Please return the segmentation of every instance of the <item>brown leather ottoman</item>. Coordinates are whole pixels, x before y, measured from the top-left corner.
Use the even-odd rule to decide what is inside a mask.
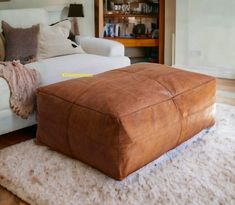
[[[216,81],[213,77],[184,71],[162,65],[154,64],[136,64],[122,69],[114,70],[100,74],[90,78],[83,78],[66,81],[40,88],[37,94],[38,120],[37,143],[46,145],[55,150],[77,159],[94,167],[113,178],[120,180],[151,161],[190,138],[205,128],[212,126],[214,121]]]

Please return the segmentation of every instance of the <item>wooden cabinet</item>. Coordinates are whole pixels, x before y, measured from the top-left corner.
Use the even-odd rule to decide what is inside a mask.
[[[123,43],[127,48],[134,47],[142,48],[148,50],[148,53],[153,51],[155,54],[153,62],[164,63],[164,16],[165,4],[164,0],[95,0],[95,21],[96,29],[95,27],[96,37],[111,39]]]

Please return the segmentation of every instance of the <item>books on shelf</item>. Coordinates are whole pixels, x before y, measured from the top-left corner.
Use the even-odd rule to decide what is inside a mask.
[[[103,37],[111,37],[130,38],[158,38],[159,34],[158,29],[156,29],[156,24],[154,23],[147,22],[143,24],[127,23],[106,23],[103,30]]]

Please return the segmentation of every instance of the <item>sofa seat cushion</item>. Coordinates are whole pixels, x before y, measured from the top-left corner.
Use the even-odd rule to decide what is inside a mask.
[[[95,74],[110,70],[110,68],[119,68],[125,66],[129,64],[129,59],[124,57],[123,56],[121,61],[119,57],[109,57],[87,54],[72,54],[74,55],[69,55],[40,60],[38,61],[24,65],[29,68],[34,68],[41,73],[41,86],[42,86],[66,80],[73,78],[74,77],[63,77],[62,74],[65,73],[74,74],[72,73],[79,74]],[[8,86],[6,82],[3,78],[0,78],[0,110],[5,109],[9,109],[9,101],[10,91]]]
[[[34,68],[40,72],[42,77],[42,85],[46,85],[57,82],[71,79],[72,77],[63,77],[62,75],[63,73],[78,74],[96,74],[107,71],[111,69],[120,68],[129,64],[130,64],[129,58],[125,57],[120,58],[116,57],[108,57],[89,54],[71,54],[73,55],[68,55],[56,57],[40,60],[34,63],[27,64],[26,66],[29,67]]]
[[[8,84],[7,84],[6,80],[0,77],[0,111],[6,109],[10,108],[9,106],[9,102],[10,92]]]
[[[116,179],[122,179],[134,171],[190,138],[203,129],[214,124],[215,87],[216,83],[214,78],[207,76],[180,70],[162,65],[152,64],[138,64],[120,69],[109,71],[95,76],[91,78],[83,78],[66,81],[43,87],[38,90],[37,98],[38,106],[38,121],[37,142],[43,144],[47,145],[53,149],[78,159],[100,170],[110,176]]]

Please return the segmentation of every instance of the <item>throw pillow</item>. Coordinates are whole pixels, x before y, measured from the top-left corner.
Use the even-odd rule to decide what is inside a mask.
[[[71,23],[68,19],[67,21],[63,21],[52,26],[50,26],[40,25],[39,42],[38,53],[37,57],[39,58],[37,59],[43,59],[53,57],[78,53],[85,53],[81,47],[82,46],[78,45],[70,40],[68,38],[70,31],[71,27]]]
[[[4,21],[2,21],[2,29],[4,33],[5,39],[5,50],[6,54],[5,59],[6,61],[19,60],[20,60],[22,64],[24,64],[32,62],[36,60],[38,41],[39,25],[35,25],[29,28],[14,28]]]
[[[2,33],[0,33],[0,61],[4,61],[5,57],[5,39]]]
[[[68,38],[69,39],[74,42],[76,43],[75,39],[75,35],[73,34],[71,30],[70,31]],[[65,21],[69,21],[69,19],[65,19],[51,24],[49,25],[52,26],[53,26],[61,22]]]

